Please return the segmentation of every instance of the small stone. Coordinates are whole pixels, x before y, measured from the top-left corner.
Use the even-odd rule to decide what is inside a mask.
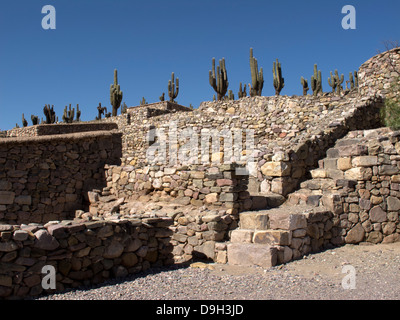
[[[119,242],[114,240],[111,243],[106,249],[103,255],[104,258],[109,259],[113,259],[119,257],[122,253],[124,249],[124,246]]]
[[[35,249],[36,248],[47,250],[54,250],[59,247],[59,243],[48,231],[44,229],[40,229],[34,233],[35,238],[36,237],[34,245]]]
[[[365,233],[364,229],[360,223],[358,223],[357,225],[350,230],[345,238],[345,242],[348,243],[355,244],[360,242],[363,241]]]
[[[371,222],[382,222],[387,221],[387,215],[385,211],[379,206],[376,206],[372,208],[369,213]]]
[[[21,230],[18,230],[14,231],[13,235],[13,239],[16,241],[24,241],[28,239],[29,233],[26,231]]]

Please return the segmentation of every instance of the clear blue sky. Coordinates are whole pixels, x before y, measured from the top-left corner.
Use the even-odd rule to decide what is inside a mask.
[[[286,85],[281,95],[302,95],[300,76],[310,79],[315,62],[322,71],[324,92],[330,90],[327,80],[330,71],[337,69],[348,79],[349,72],[357,69],[364,62],[384,48],[382,40],[400,40],[400,0],[282,0],[278,1],[256,0],[149,0],[145,1],[127,0],[14,0],[0,3],[0,130],[11,129],[17,123],[21,126],[21,113],[30,122],[31,113],[44,118],[42,110],[45,104],[53,104],[60,119],[65,106],[80,104],[83,120],[91,120],[95,118],[99,101],[104,106],[110,106],[109,88],[113,80],[113,69],[118,68],[119,82],[124,95],[123,101],[129,106],[137,106],[143,96],[149,102],[156,102],[163,91],[167,95],[167,85],[173,71],[180,80],[180,92],[177,100],[180,104],[198,106],[202,101],[211,100],[214,92],[209,84],[208,74],[213,56],[217,59],[225,57],[230,87],[237,98],[239,82],[250,83],[249,48],[253,47],[259,66],[264,68],[264,86],[263,95],[274,96],[272,81],[272,63],[277,57],[282,64],[282,70]],[[356,30],[344,30],[341,26],[343,6],[349,4],[355,6],[357,21]],[[56,12],[56,30],[44,30],[41,26],[43,5],[54,5]]]

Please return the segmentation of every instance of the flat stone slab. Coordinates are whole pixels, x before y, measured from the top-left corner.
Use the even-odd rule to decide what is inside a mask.
[[[251,266],[255,265],[260,266],[264,268],[268,268],[276,265],[277,261],[277,248],[266,245],[259,244],[237,243],[231,243],[227,245],[228,264],[232,265]]]

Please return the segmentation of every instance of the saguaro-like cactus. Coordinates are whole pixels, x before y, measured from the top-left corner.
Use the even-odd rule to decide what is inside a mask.
[[[252,96],[261,96],[264,82],[263,75],[263,68],[260,68],[260,71],[258,71],[258,64],[257,59],[253,57],[253,48],[250,48],[250,66],[251,72],[252,84],[251,88],[249,92],[251,97]]]
[[[31,116],[31,120],[33,125],[37,125],[39,121],[38,118],[38,116],[32,115]]]
[[[332,89],[333,94],[336,90],[338,84],[337,81],[336,77],[331,73],[333,72],[330,72],[330,78],[329,76],[328,81],[329,85],[333,88]]]
[[[96,120],[101,120],[102,116],[106,111],[106,107],[102,107],[100,102],[99,105],[97,108],[98,112],[98,117],[97,115]]]
[[[117,116],[117,113],[122,101],[123,96],[123,92],[120,90],[120,86],[118,83],[118,74],[116,68],[114,71],[114,82],[115,83],[110,86],[110,99],[112,107],[112,116]]]
[[[161,102],[165,101],[165,93],[163,92],[161,96],[160,95],[159,99]]]
[[[212,69],[209,73],[209,80],[210,84],[213,88],[217,94],[217,100],[220,101],[225,95],[227,91],[229,85],[226,68],[225,65],[225,60],[223,57],[219,62],[219,66],[217,66],[217,72],[215,72],[215,58],[213,58],[212,61]]]
[[[140,100],[140,105],[146,105],[147,103],[144,97],[143,97],[141,101]]]
[[[335,70],[335,75],[332,74],[332,72],[330,72],[331,76],[328,80],[329,84],[332,88],[332,92],[336,92],[339,96],[343,89],[342,85],[344,81],[344,77],[343,73],[340,77],[337,70]]]
[[[234,95],[231,89],[230,91],[229,89],[228,94],[228,100],[236,100],[234,99]]]
[[[313,91],[313,95],[315,96],[319,95],[323,93],[322,84],[322,78],[321,71],[317,69],[317,64],[315,64],[314,67],[314,74],[311,78],[311,87]]]
[[[168,94],[170,98],[170,102],[175,102],[174,99],[178,96],[179,90],[179,78],[176,78],[176,83],[174,79],[175,79],[174,72],[172,72],[171,76],[171,80],[168,81]]]
[[[68,110],[66,105],[64,111],[62,118],[65,124],[66,123],[73,123],[75,114],[75,108],[73,108],[72,109],[71,104],[69,104],[69,110]]]
[[[79,104],[77,104],[76,119],[77,123],[78,122],[82,121],[80,120],[81,114],[81,112],[79,108]]]
[[[56,117],[54,109],[54,105],[51,106],[46,104],[43,110],[44,116],[45,114],[46,119],[45,123],[48,124],[52,124],[56,122]]]
[[[302,77],[301,78],[301,82],[303,89],[303,96],[306,96],[309,89],[308,85],[308,81]]]
[[[244,86],[242,91],[242,84],[240,81],[238,96],[238,98],[242,98],[247,96],[246,89],[246,83]]]
[[[358,88],[358,72],[356,71],[354,71],[354,76],[353,78],[353,73],[351,72],[349,73],[350,89]]]
[[[24,114],[22,114],[22,121],[23,127],[27,127],[28,126],[28,122],[27,121],[24,117]]]
[[[283,89],[284,85],[284,79],[282,76],[281,63],[278,62],[278,59],[275,60],[277,61],[273,63],[273,84],[275,89],[276,95],[280,95],[280,91]]]

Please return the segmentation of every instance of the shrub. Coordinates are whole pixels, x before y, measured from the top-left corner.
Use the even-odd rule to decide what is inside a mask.
[[[400,76],[392,83],[390,91],[385,101],[385,106],[381,110],[381,117],[383,122],[385,126],[389,127],[394,130],[400,130]]]

